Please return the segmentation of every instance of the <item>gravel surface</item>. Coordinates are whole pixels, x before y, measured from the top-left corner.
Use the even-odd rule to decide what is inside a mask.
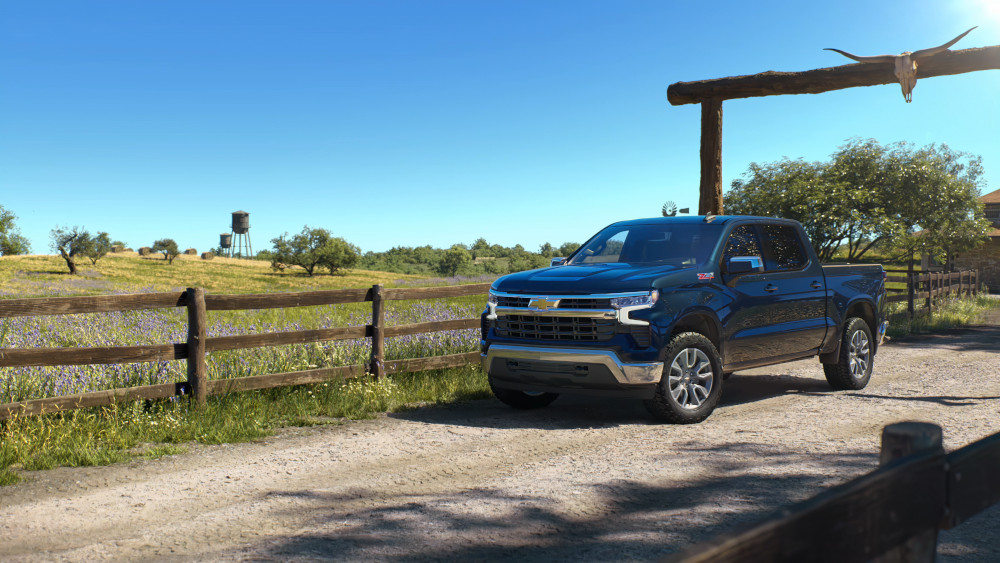
[[[721,405],[706,422],[678,427],[654,423],[638,402],[564,397],[543,411],[518,412],[491,400],[419,410],[336,426],[287,430],[252,445],[195,446],[184,454],[108,467],[60,469],[29,474],[25,483],[0,489],[0,561],[161,560],[282,561],[345,560],[474,560],[562,561],[651,560],[752,522],[776,510],[876,468],[881,427],[902,420],[930,421],[943,426],[947,451],[1000,431],[1000,327],[984,326],[948,334],[893,341],[879,351],[871,384],[859,392],[831,392],[815,359],[742,372],[726,382]],[[995,508],[939,537],[940,561],[1000,561],[1000,509]]]

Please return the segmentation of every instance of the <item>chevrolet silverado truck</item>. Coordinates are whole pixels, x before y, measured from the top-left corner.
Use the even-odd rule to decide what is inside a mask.
[[[711,216],[667,217],[616,222],[600,231],[569,257],[553,259],[551,267],[506,275],[493,282],[482,318],[481,361],[496,398],[513,407],[525,409],[545,407],[563,393],[584,393],[642,399],[653,416],[672,423],[695,423],[707,418],[719,402],[724,380],[735,371],[818,356],[830,386],[839,390],[865,388],[871,376],[874,356],[885,335],[885,273],[881,265],[821,265],[798,221],[762,217]]]

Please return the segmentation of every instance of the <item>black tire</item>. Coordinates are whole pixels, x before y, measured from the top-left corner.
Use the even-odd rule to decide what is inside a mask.
[[[559,394],[546,392],[532,393],[516,390],[495,387],[491,381],[490,386],[493,393],[496,398],[505,404],[515,408],[528,410],[533,409],[544,408],[558,398]]]
[[[847,319],[843,332],[837,363],[823,364],[825,376],[832,388],[838,390],[859,390],[865,388],[871,378],[875,348],[870,329],[866,322],[862,319],[857,317]]]
[[[714,410],[722,393],[723,373],[721,361],[717,350],[709,339],[699,333],[687,332],[673,336],[664,353],[664,371],[653,398],[643,402],[649,412],[659,419],[676,424],[688,424],[704,421]]]

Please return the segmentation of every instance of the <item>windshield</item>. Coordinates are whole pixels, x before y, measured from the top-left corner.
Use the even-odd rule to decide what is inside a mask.
[[[613,225],[602,230],[577,251],[567,263],[571,264],[622,263],[688,266],[707,262],[718,239],[720,225],[697,223],[660,223],[652,224]]]

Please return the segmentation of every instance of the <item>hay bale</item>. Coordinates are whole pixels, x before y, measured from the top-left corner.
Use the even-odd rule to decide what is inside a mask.
[[[184,251],[185,256],[186,255],[197,255],[198,253],[196,249],[194,248],[189,248]]]
[[[201,253],[201,259],[206,260],[210,260],[214,258],[215,254],[212,252],[205,252]]]
[[[152,254],[152,249],[149,247],[140,247],[138,250],[138,254],[141,256],[147,256],[151,254]]]

